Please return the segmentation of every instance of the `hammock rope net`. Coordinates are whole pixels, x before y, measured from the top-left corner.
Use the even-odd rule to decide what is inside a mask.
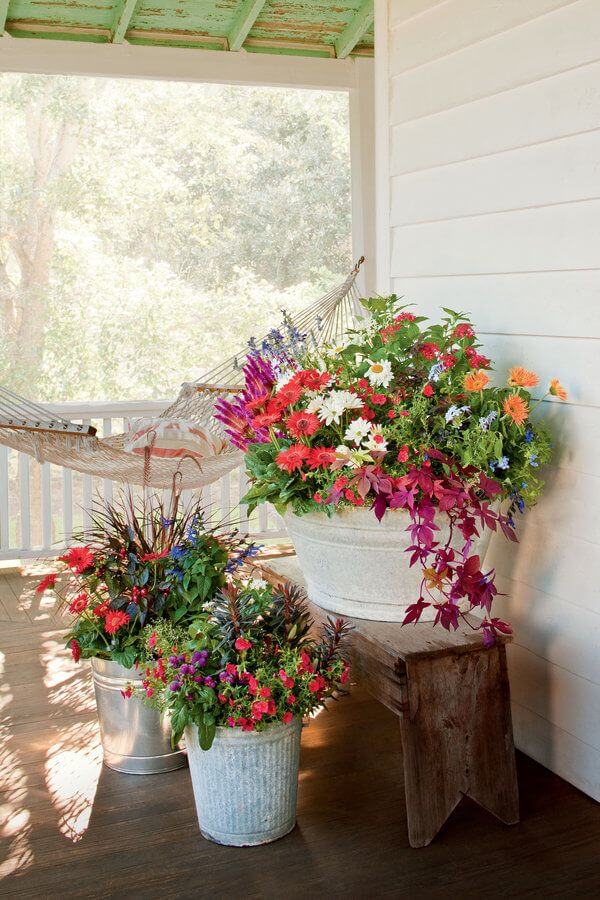
[[[102,438],[97,437],[95,430],[54,415],[49,409],[27,400],[0,386],[0,443],[21,452],[31,455],[40,463],[46,462],[69,468],[82,473],[131,484],[137,484],[159,489],[173,487],[176,477],[179,489],[198,489],[217,481],[242,463],[243,453],[227,443],[219,454],[200,462],[190,457],[168,459],[126,452],[124,447],[131,433],[127,432]],[[215,402],[236,390],[241,381],[241,368],[250,351],[247,347],[206,373],[196,382],[184,384],[177,399],[156,418],[179,419],[202,425],[223,436],[222,426],[213,416]],[[362,258],[345,281],[289,320],[302,334],[308,334],[319,347],[341,336],[354,321],[358,302],[358,293],[355,283]]]

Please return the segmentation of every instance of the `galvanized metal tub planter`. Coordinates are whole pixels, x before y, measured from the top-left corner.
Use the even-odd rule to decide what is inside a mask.
[[[301,720],[295,719],[287,724],[274,724],[259,732],[245,732],[238,728],[217,727],[214,742],[207,752],[199,748],[197,727],[186,727],[185,736],[195,801],[200,829],[202,836],[216,843],[233,846],[253,846],[272,842],[289,833],[295,827],[301,728]]]
[[[141,674],[134,668],[125,668],[111,661],[93,657],[92,662],[93,679],[105,765],[117,771],[130,774],[156,774],[170,771],[183,767],[186,763],[186,753],[180,749],[173,751],[171,744],[171,733],[170,722],[162,717],[159,711],[148,706],[138,696],[124,697],[121,692],[129,685],[141,688]]]
[[[345,616],[371,620],[395,622],[404,620],[406,607],[419,599],[423,569],[417,564],[409,567],[409,555],[403,551],[412,543],[406,527],[411,523],[406,510],[387,510],[380,523],[370,509],[352,508],[336,512],[332,518],[317,512],[298,517],[289,511],[285,514],[285,523],[307,583],[307,589],[310,599],[324,609]],[[480,539],[474,539],[471,552],[485,556],[491,533],[487,528]],[[444,543],[449,535],[448,527],[441,527],[435,538]],[[459,550],[465,542],[458,532],[451,545]],[[421,620],[434,618],[435,610],[427,608]]]

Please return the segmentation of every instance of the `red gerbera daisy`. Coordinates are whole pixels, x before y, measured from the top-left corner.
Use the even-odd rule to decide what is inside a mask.
[[[69,643],[70,651],[71,649],[72,656],[75,662],[78,662],[81,657],[81,650],[80,646],[76,640],[72,639]]]
[[[327,372],[319,372],[315,369],[307,370],[302,373],[303,377],[302,382],[304,387],[309,390],[318,391],[322,388],[328,385],[331,380],[331,375]]]
[[[170,551],[166,549],[160,552],[155,552],[144,554],[140,556],[140,561],[143,562],[155,561],[164,558],[168,556]]]
[[[336,460],[336,453],[334,447],[315,447],[310,450],[310,454],[308,458],[308,465],[313,470],[321,467],[326,468],[330,467]]]
[[[301,468],[309,453],[308,448],[301,444],[295,444],[284,450],[280,451],[275,460],[276,464],[279,468],[283,469],[289,473]]]
[[[255,429],[267,428],[279,420],[280,416],[280,412],[275,412],[271,413],[265,412],[255,416],[252,421],[252,427]]]
[[[46,590],[54,588],[58,577],[56,574],[48,574],[41,580],[36,589],[36,593],[43,594]]]
[[[310,436],[316,432],[321,425],[320,419],[316,414],[305,411],[298,411],[289,416],[286,421],[286,425],[288,430],[292,436],[298,439],[302,437]]]
[[[105,620],[104,628],[107,633],[113,635],[122,627],[128,623],[131,617],[126,613],[120,610],[112,610],[107,613]]]
[[[109,601],[107,600],[92,609],[94,615],[99,618],[104,618],[108,613],[110,609],[109,605]]]
[[[81,574],[93,565],[94,561],[94,553],[87,547],[72,547],[66,554],[60,557],[60,560],[65,562],[76,574]]]
[[[284,409],[296,403],[301,397],[303,389],[301,385],[292,381],[282,387],[274,396],[273,401],[277,408]]]
[[[87,608],[88,604],[88,597],[86,593],[82,592],[70,602],[69,609],[70,613],[76,615],[81,613]]]

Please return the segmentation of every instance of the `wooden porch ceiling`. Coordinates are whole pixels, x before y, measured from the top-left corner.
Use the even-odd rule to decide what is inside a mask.
[[[5,31],[13,37],[68,40],[101,43],[122,43],[235,51],[323,57],[372,56],[374,48],[373,16],[374,0],[339,0],[335,3],[319,0],[159,0],[0,0],[0,35]]]

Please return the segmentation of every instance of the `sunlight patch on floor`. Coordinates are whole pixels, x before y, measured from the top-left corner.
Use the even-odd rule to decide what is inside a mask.
[[[77,723],[62,731],[58,740],[48,748],[44,770],[47,788],[52,802],[58,812],[58,828],[65,837],[74,842],[81,840],[88,827],[102,764],[102,750],[98,734],[97,723],[93,722]]]

